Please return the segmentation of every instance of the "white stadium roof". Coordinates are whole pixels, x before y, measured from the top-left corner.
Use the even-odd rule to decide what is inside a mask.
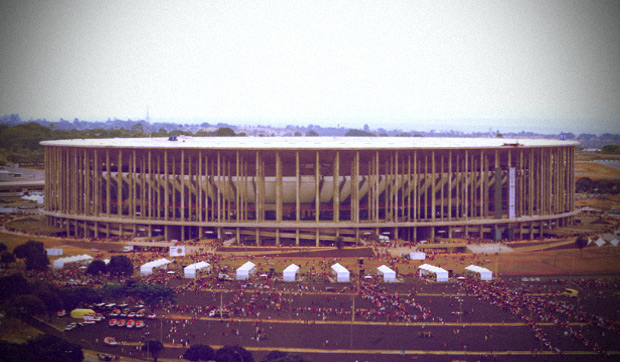
[[[268,150],[273,149],[297,149],[318,150],[341,149],[374,149],[379,150],[401,149],[468,148],[476,149],[480,148],[511,147],[532,147],[565,146],[576,145],[578,142],[541,139],[470,138],[408,137],[198,137],[178,136],[176,141],[170,141],[168,137],[146,138],[81,139],[45,141],[40,143],[45,146],[61,146],[115,148],[158,148],[173,149],[177,148],[190,149],[228,149],[232,150],[247,149],[251,150],[260,149]]]

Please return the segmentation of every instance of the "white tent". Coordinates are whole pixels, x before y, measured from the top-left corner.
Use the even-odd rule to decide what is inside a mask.
[[[296,279],[296,274],[300,268],[296,264],[292,264],[283,270],[283,280],[286,281],[295,281]]]
[[[90,261],[93,257],[86,254],[82,254],[84,255],[79,255],[61,258],[58,259],[53,262],[53,268],[57,269],[62,268],[67,264],[74,263],[81,263],[86,261]]]
[[[420,276],[423,274],[436,274],[436,280],[439,282],[444,281],[448,281],[448,273],[449,272],[444,269],[427,264],[422,264],[424,265],[419,266],[420,272]]]
[[[604,245],[605,245],[606,241],[601,237],[599,237],[594,243],[599,247],[600,247]]]
[[[611,240],[610,243],[611,244],[615,247],[617,247],[620,242],[618,239],[615,238]]]
[[[425,253],[423,252],[411,252],[410,255],[410,259],[413,260],[424,260],[425,258]]]
[[[255,273],[256,271],[255,264],[249,261],[248,261],[236,270],[236,279],[239,280],[244,280],[249,278],[251,274]]]
[[[472,272],[477,273],[480,275],[480,279],[483,280],[492,280],[492,272],[488,269],[481,267],[473,265],[471,265],[465,268],[465,269]]]
[[[338,263],[335,264],[331,266],[333,275],[334,274],[336,274],[336,278],[338,282],[348,282],[350,277],[350,273],[348,270]]]
[[[141,275],[149,275],[153,273],[153,269],[156,268],[162,267],[163,269],[167,269],[167,264],[171,263],[172,262],[164,258],[161,259],[159,259],[149,262],[148,262],[140,266],[140,271]]]
[[[206,269],[206,271],[210,271],[210,264],[206,262],[202,261],[201,262],[195,263],[189,265],[184,268],[184,277],[187,278],[196,278],[197,274],[199,270]]]
[[[383,265],[377,268],[378,272],[379,275],[383,275],[384,281],[385,282],[395,282],[396,280],[396,275],[395,271],[385,265]]]
[[[47,248],[46,251],[48,256],[59,256],[63,255],[63,249],[59,248]]]

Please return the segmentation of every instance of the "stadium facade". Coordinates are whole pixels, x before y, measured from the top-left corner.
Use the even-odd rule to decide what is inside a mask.
[[[308,137],[282,138],[245,137],[215,138],[180,137],[171,138],[105,139],[44,141],[46,168],[44,213],[51,224],[63,228],[69,236],[100,238],[131,235],[170,240],[186,240],[210,237],[234,237],[246,244],[267,245],[319,245],[331,243],[339,237],[346,242],[356,242],[368,234],[381,234],[409,241],[430,240],[440,237],[457,237],[502,239],[543,237],[546,230],[572,224],[575,213],[575,142],[549,140],[511,140],[496,138],[356,138]]]

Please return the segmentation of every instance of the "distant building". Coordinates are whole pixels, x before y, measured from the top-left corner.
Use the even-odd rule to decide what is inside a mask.
[[[358,242],[363,235],[373,234],[414,241],[433,240],[437,237],[534,238],[543,236],[546,229],[572,224],[575,213],[575,142],[568,141],[483,138],[412,138],[296,137],[286,138],[252,137],[210,138],[180,137],[176,143],[164,138],[68,140],[45,141],[45,212],[51,224],[64,228],[68,234],[83,237],[107,237],[131,234],[185,240],[215,236],[235,238],[246,243],[316,245],[331,243],[339,237],[345,242]]]

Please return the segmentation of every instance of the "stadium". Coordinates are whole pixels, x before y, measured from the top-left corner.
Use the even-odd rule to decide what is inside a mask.
[[[67,235],[84,238],[143,237],[155,240],[193,240],[217,237],[231,239],[244,245],[331,245],[337,240],[356,245],[363,238],[380,235],[407,241],[436,240],[442,238],[481,238],[497,240],[542,238],[548,230],[572,224],[575,214],[575,142],[553,140],[511,140],[499,138],[334,137],[178,137],[166,138],[106,139],[85,139],[44,141],[46,170],[44,212],[50,224],[64,229]]]

